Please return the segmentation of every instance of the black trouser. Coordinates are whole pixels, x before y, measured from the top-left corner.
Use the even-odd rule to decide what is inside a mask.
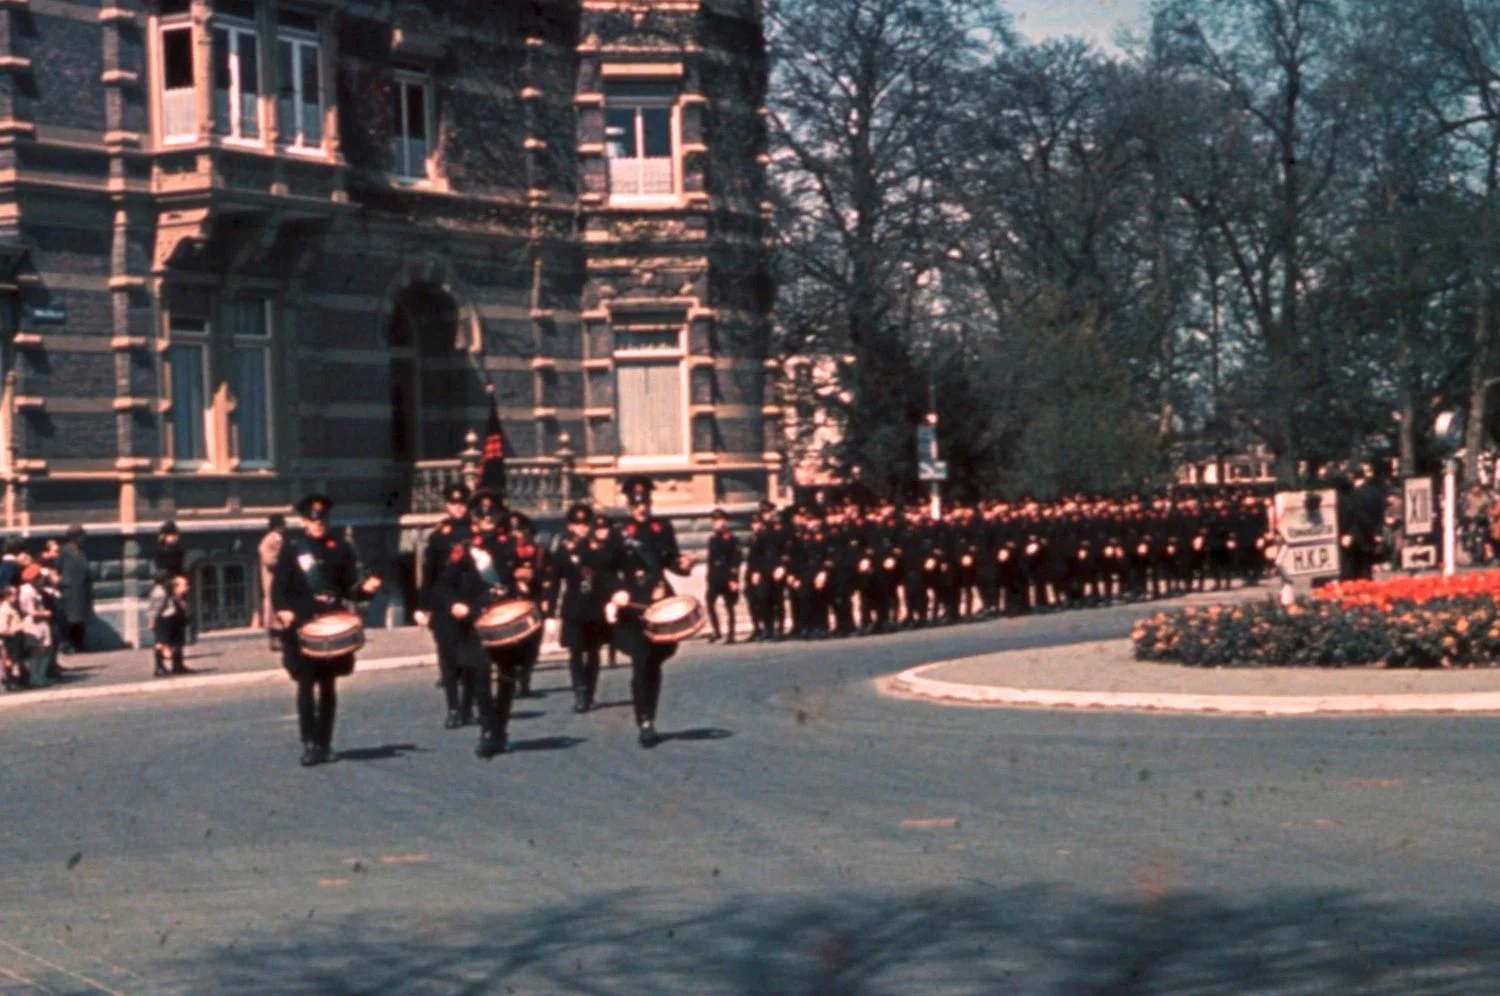
[[[459,712],[464,715],[472,713],[475,698],[473,676],[469,671],[458,667],[458,637],[452,634],[434,632],[434,639],[437,651],[437,659],[446,707],[449,712]]]
[[[302,675],[297,678],[297,707],[301,739],[304,744],[311,743],[326,749],[331,748],[337,706],[336,675],[304,666]]]
[[[185,670],[183,645],[173,645],[157,644],[154,648],[155,669],[159,672],[170,670],[175,673],[181,673]]]
[[[573,682],[573,695],[583,695],[583,701],[589,705],[594,705],[594,694],[599,690],[599,652],[609,635],[609,627],[601,622],[568,623],[570,628],[577,626],[578,632],[571,640],[575,645],[568,648],[568,674]]]
[[[479,722],[483,732],[492,739],[499,740],[505,738],[518,683],[519,673],[524,666],[525,648],[519,646],[485,651],[470,654],[475,672],[472,677]]]
[[[632,670],[631,681],[632,700],[637,724],[642,725],[655,722],[662,684],[662,666],[675,650],[674,646],[653,644],[640,640],[632,643],[627,652],[630,657]]]
[[[66,623],[67,642],[73,653],[85,653],[87,622],[76,622],[71,620]]]
[[[904,588],[906,619],[907,623],[924,623],[927,618],[928,604],[926,587],[922,577],[920,573],[907,575],[904,581]]]
[[[736,628],[735,611],[739,596],[725,584],[710,585],[707,594],[707,611],[713,634],[716,638],[725,635],[721,629],[717,608],[720,601],[723,603],[727,621],[727,635],[730,640],[734,641]]]
[[[516,648],[520,652],[517,668],[518,691],[524,695],[530,695],[533,673],[539,658],[541,644],[544,632],[540,631]]]

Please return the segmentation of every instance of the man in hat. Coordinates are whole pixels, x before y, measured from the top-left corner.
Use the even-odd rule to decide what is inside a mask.
[[[313,619],[342,609],[346,601],[369,599],[381,585],[379,577],[360,578],[354,553],[346,542],[330,532],[329,521],[334,502],[324,494],[311,494],[298,503],[297,510],[303,521],[303,532],[285,542],[273,575],[272,603],[283,632],[283,665],[296,683],[299,730],[304,749],[301,762],[306,767],[334,760],[331,745],[337,708],[336,679],[353,673],[355,659],[353,653],[329,660],[307,657],[301,652],[299,628]]]
[[[83,653],[86,649],[86,631],[94,610],[92,583],[88,560],[83,549],[84,528],[75,523],[68,528],[59,556],[58,569],[60,576],[59,588],[63,630],[67,644],[73,653]]]
[[[752,616],[757,620],[756,638],[767,640],[780,640],[783,628],[788,539],[786,528],[774,503],[763,500],[760,505],[759,528],[753,531],[748,553],[747,574],[750,591]]]
[[[562,586],[559,614],[561,621],[561,643],[569,651],[569,669],[574,698],[574,713],[585,713],[593,707],[599,678],[601,650],[610,638],[610,627],[606,619],[605,606],[612,592],[617,560],[621,554],[619,538],[604,515],[596,516],[586,503],[578,503],[569,509],[566,519],[566,532],[555,541],[550,559],[554,571]]]
[[[499,529],[503,535],[506,524],[515,547],[517,561],[516,574],[518,595],[534,603],[544,619],[550,616],[553,608],[549,595],[551,587],[546,552],[537,542],[535,525],[531,518],[518,510],[508,513],[508,522]],[[539,631],[522,645],[522,658],[519,670],[517,696],[526,699],[532,696],[532,676],[539,657],[544,631]]]
[[[460,672],[456,658],[459,640],[459,625],[448,613],[432,612],[432,584],[456,547],[460,547],[471,538],[469,518],[470,491],[463,483],[448,486],[445,492],[445,517],[429,534],[424,548],[415,619],[418,625],[428,627],[433,635],[439,670],[439,683],[443,691],[446,708],[445,729],[456,729],[472,722],[473,690],[467,683],[468,672]]]
[[[434,618],[440,615],[452,620],[452,630],[457,640],[456,666],[465,673],[468,687],[473,689],[481,730],[475,756],[487,760],[508,750],[507,734],[511,711],[527,652],[525,642],[504,647],[485,648],[474,625],[484,611],[493,604],[523,597],[516,545],[507,528],[509,521],[498,495],[483,488],[471,495],[468,506],[470,518],[469,538],[464,543],[455,545],[433,580],[431,605]]]
[[[185,575],[185,554],[180,543],[180,532],[175,522],[167,519],[158,530],[154,558],[154,570],[163,571],[172,576]]]
[[[727,515],[723,509],[715,508],[711,514],[712,533],[708,545],[708,566],[706,596],[706,607],[712,630],[709,642],[716,642],[725,638],[719,622],[718,605],[722,601],[726,613],[727,633],[726,644],[735,644],[735,611],[739,598],[740,582],[739,578],[742,559],[740,541],[729,528]]]
[[[662,680],[662,664],[676,652],[675,644],[654,642],[646,638],[642,613],[652,603],[672,595],[672,589],[665,576],[668,571],[683,576],[689,575],[693,559],[681,554],[671,521],[653,516],[651,502],[652,482],[644,476],[634,476],[623,482],[632,515],[622,534],[623,553],[618,564],[617,588],[606,611],[615,617],[615,643],[632,661],[632,696],[641,746],[649,750],[661,741],[654,727]]]

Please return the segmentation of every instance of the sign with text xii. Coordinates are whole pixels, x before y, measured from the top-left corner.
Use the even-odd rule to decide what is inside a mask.
[[[1433,480],[1427,477],[1405,479],[1404,484],[1404,532],[1407,537],[1425,536],[1433,532],[1435,525],[1435,510],[1433,496]]]

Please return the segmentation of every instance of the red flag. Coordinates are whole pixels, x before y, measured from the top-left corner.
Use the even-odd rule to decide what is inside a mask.
[[[503,500],[506,493],[506,444],[493,386],[486,386],[489,399],[489,416],[483,443],[478,488],[491,490]]]

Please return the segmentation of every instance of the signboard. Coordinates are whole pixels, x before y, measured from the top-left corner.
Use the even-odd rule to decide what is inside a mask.
[[[1429,544],[1402,547],[1401,553],[1401,566],[1403,570],[1413,571],[1436,568],[1439,564],[1437,547]]]
[[[1340,547],[1336,541],[1285,546],[1278,558],[1278,565],[1283,573],[1290,577],[1313,577],[1337,575],[1340,570]]]
[[[919,480],[924,482],[937,481],[946,481],[948,477],[948,465],[947,461],[923,460],[919,462]]]
[[[1404,482],[1404,532],[1407,537],[1419,537],[1431,534],[1435,528],[1435,505],[1433,499],[1433,482],[1430,477],[1408,478]]]
[[[917,456],[919,462],[936,462],[939,457],[937,431],[935,426],[925,425],[917,427]]]
[[[26,312],[29,325],[65,325],[67,321],[67,310],[65,305],[39,305],[33,304],[28,306]]]
[[[1337,516],[1337,496],[1333,489],[1319,491],[1277,493],[1275,497],[1275,509],[1278,531],[1285,543],[1295,546],[1326,542],[1338,543]]]

